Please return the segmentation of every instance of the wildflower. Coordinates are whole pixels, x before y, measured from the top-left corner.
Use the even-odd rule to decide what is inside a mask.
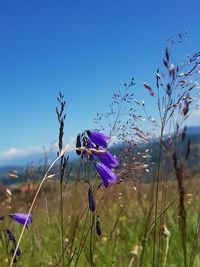
[[[96,169],[103,181],[103,183],[105,187],[108,187],[109,182],[111,183],[115,183],[117,180],[117,176],[112,170],[102,163],[96,162],[95,163],[94,162],[95,166]]]
[[[89,208],[92,212],[94,212],[96,208],[96,205],[94,196],[92,191],[91,188],[89,188],[88,193]]]
[[[106,153],[98,153],[94,154],[101,160],[101,162],[109,168],[116,167],[119,163],[119,162],[116,156],[112,155],[110,152],[106,151],[104,152]]]
[[[106,134],[96,131],[98,130],[89,131],[91,130],[87,130],[81,135],[80,133],[77,137],[76,143],[76,147],[78,148],[82,146],[81,151],[82,149],[81,153],[77,153],[83,158],[87,158],[90,161],[94,163],[96,169],[103,181],[104,186],[107,187],[109,183],[115,183],[117,180],[117,176],[111,169],[111,168],[116,167],[119,163],[119,162],[116,156],[112,155],[111,153],[106,150],[107,146],[107,143],[110,138]],[[88,192],[89,207],[93,212],[95,209],[94,198],[90,189]],[[102,162],[97,162],[100,161]]]
[[[105,148],[107,147],[107,142],[109,141],[110,137],[109,137],[105,134],[94,130],[92,131],[87,130],[87,132],[86,130],[88,136],[93,143],[97,145],[101,146]]]
[[[29,226],[27,225],[32,223],[32,214],[27,215],[29,214],[27,214],[19,213],[16,213],[8,215],[14,220],[24,225],[26,222],[26,227],[27,227]],[[27,219],[27,223],[26,221]]]
[[[14,253],[16,246],[17,245],[15,237],[13,233],[8,229],[6,230],[8,231],[6,231],[8,235],[10,241],[12,241],[13,245],[13,249],[11,250],[12,254]],[[18,256],[22,255],[21,254],[21,252],[19,248],[18,247],[16,254]]]

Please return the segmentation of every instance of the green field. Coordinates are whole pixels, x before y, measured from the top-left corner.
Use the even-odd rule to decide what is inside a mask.
[[[97,207],[95,213],[88,210],[87,187],[84,183],[69,183],[64,191],[64,250],[65,266],[122,266],[152,266],[152,254],[154,225],[152,224],[154,220],[153,210],[147,230],[148,231],[143,252],[142,247],[144,244],[145,227],[149,211],[149,207],[151,200],[152,184],[145,184],[137,182],[126,181],[119,184],[113,185],[106,189],[102,187],[95,195]],[[22,254],[16,266],[58,266],[61,259],[61,246],[60,242],[61,238],[59,204],[60,199],[58,183],[54,181],[47,181],[43,191],[40,193],[33,211],[33,222],[25,232],[20,247]],[[160,251],[156,250],[156,257],[159,261],[161,266],[184,266],[180,231],[179,226],[178,209],[177,186],[176,181],[167,183],[167,190],[165,204],[166,210],[158,220],[157,227],[157,231],[159,234],[156,245],[160,242]],[[199,206],[199,179],[188,179],[185,183],[186,192],[185,195],[185,202],[187,213],[187,251],[188,259],[190,258],[195,231],[200,209]],[[20,212],[27,212],[29,206],[33,195],[31,194],[18,194],[14,195],[9,205],[5,202],[1,202],[1,210],[5,213],[11,213],[17,210]],[[5,247],[5,241],[2,232],[1,252],[1,266],[8,266],[9,259]],[[7,220],[4,227],[10,227],[17,238],[23,226],[13,221]],[[101,235],[97,235],[93,224],[93,220],[98,214],[101,227]],[[193,266],[200,266],[199,244],[198,242]],[[168,238],[164,230],[163,225],[165,225],[170,233]],[[169,246],[166,256],[166,246],[169,237]],[[144,253],[143,261],[140,253]]]

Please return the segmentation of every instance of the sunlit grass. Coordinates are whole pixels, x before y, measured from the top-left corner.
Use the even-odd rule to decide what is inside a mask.
[[[136,266],[139,256],[135,255],[134,247],[141,245],[147,213],[149,208],[149,195],[151,184],[140,184],[140,186],[127,181],[118,185],[111,186],[106,190],[100,189],[95,196],[97,200],[97,213],[100,219],[102,236],[94,235],[95,245],[94,254],[95,266],[128,266],[132,258],[135,258],[132,266]],[[51,181],[46,184],[45,192],[41,192],[33,212],[33,223],[25,233],[24,237],[20,246],[23,253],[17,266],[56,266],[60,256],[60,238],[61,232],[59,222],[59,194],[58,187],[56,182]],[[87,186],[81,183],[70,182],[67,188],[64,192],[64,236],[66,252],[69,257],[78,249],[85,218],[88,209],[87,190]],[[179,233],[177,200],[166,212],[166,225],[170,233],[169,251],[167,261],[167,266],[181,266],[182,258],[180,234]],[[186,182],[187,193],[186,196],[186,203],[188,218],[188,247],[190,252],[192,242],[194,235],[199,208],[199,194],[197,188],[200,184],[199,179],[191,179]],[[152,233],[150,232],[146,241],[144,266],[150,266],[152,261],[151,257],[152,253]],[[20,207],[21,211],[26,211],[25,200],[27,196],[18,194],[13,197],[12,208],[14,210]],[[87,240],[81,255],[77,266],[90,266],[88,261],[89,253],[89,242]],[[177,196],[176,186],[176,182],[170,182],[168,186],[167,204]],[[22,225],[12,223],[12,229],[18,237]],[[5,253],[1,254],[1,262],[6,262]],[[53,192],[48,192],[47,187],[55,187]],[[196,257],[196,261],[194,266],[198,266],[200,258]],[[1,211],[6,213],[5,207],[1,206]],[[86,225],[86,233],[89,226],[90,225]]]

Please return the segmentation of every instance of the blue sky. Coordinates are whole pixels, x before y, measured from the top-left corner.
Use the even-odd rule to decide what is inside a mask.
[[[200,48],[199,12],[200,8],[200,1],[138,1],[119,0],[112,1],[106,0],[96,1],[56,1],[46,0],[22,1],[1,1],[0,8],[0,119],[1,125],[0,156],[10,149],[25,151],[47,145],[52,141],[57,139],[58,126],[55,113],[56,97],[61,90],[64,94],[67,104],[67,111],[65,143],[70,142],[77,133],[87,129],[94,128],[93,119],[97,112],[103,112],[107,111],[113,92],[122,87],[123,82],[128,82],[134,75],[136,82],[136,88],[138,97],[147,101],[147,105],[152,106],[151,99],[146,97],[146,93],[141,84],[145,81],[152,82],[155,71],[161,64],[166,44],[165,40],[169,37],[188,30],[191,36],[185,47],[180,46],[176,53],[175,61],[185,54],[194,52]]]

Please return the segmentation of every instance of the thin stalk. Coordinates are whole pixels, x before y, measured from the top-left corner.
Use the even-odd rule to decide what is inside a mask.
[[[166,190],[167,182],[167,162],[165,162],[165,167],[163,173],[162,188],[161,199],[162,197],[161,202],[161,212],[164,208],[166,203],[166,194],[167,188]],[[164,244],[163,235],[159,235],[159,250],[162,251],[163,249]],[[160,220],[159,229],[161,229],[164,224],[165,218],[165,213],[163,213]],[[163,261],[162,256],[163,258],[163,254],[161,253],[160,252],[158,259],[158,263],[159,267],[160,265]]]
[[[62,262],[62,266],[64,267],[64,231],[63,212],[63,184],[64,174],[67,162],[67,161],[64,155],[63,154],[60,160],[60,213],[61,233],[61,248]],[[59,141],[58,145],[59,149],[59,152],[60,154],[63,148],[63,143],[64,129],[64,125],[66,114],[63,114],[65,108],[66,102],[63,100],[64,96],[60,91],[59,96],[57,99],[59,103],[60,107],[60,109],[59,109],[56,107],[57,118],[59,123],[59,136],[58,141]]]
[[[178,166],[178,159],[176,153],[173,153],[173,160],[174,168],[177,180],[178,185],[179,199],[179,223],[181,235],[182,242],[182,246],[184,259],[184,266],[187,267],[188,267],[187,254],[187,228],[186,217],[187,215],[185,207],[184,198],[185,200],[185,192],[183,182],[183,166]]]
[[[133,255],[129,263],[128,267],[132,267],[134,262],[136,258],[136,257],[137,256]]]
[[[140,256],[139,262],[139,266],[142,267],[143,265],[144,255],[144,251],[146,243],[147,238],[152,230],[155,224],[155,220],[156,221],[169,209],[178,198],[178,196],[176,197],[165,207],[151,224],[149,228],[149,231],[147,231],[148,224],[150,217],[151,211],[153,207],[153,205],[149,208],[149,212],[145,228],[145,232],[142,242],[142,250]]]
[[[162,142],[163,135],[164,129],[164,125],[162,125],[161,130],[160,140],[158,156],[157,176],[156,181],[156,186],[155,203],[155,212],[154,219],[155,223],[153,237],[153,257],[152,266],[154,267],[155,265],[156,246],[157,234],[157,219],[158,207],[158,196],[159,186],[160,176],[161,160]]]
[[[199,212],[196,228],[195,235],[194,237],[192,249],[189,263],[189,267],[192,267],[194,265],[194,261],[195,253],[197,248],[197,244],[200,233],[200,214]]]
[[[160,212],[160,213],[152,223],[151,222],[150,228],[147,234],[147,237],[151,231],[152,230],[154,226],[156,221],[165,213],[168,208],[172,206],[172,205],[178,198],[178,196],[176,197],[165,207],[163,211]]]
[[[163,263],[163,267],[167,266],[166,265],[167,259],[169,248],[169,244],[170,236],[166,236],[166,243],[164,256]]]
[[[76,260],[74,266],[75,267],[77,264],[82,251],[83,247],[85,243],[86,239],[83,239],[84,234],[86,227],[88,217],[89,213],[89,209],[88,207],[87,212],[83,228],[81,235],[79,246],[76,254],[77,254]]]
[[[64,230],[63,213],[63,174],[62,170],[63,164],[63,156],[61,157],[60,168],[60,214],[61,230],[61,248],[62,262],[62,266],[64,267]]]
[[[150,220],[151,214],[153,207],[153,202],[151,202],[149,208],[149,210],[147,218],[145,225],[145,229],[143,237],[141,241],[142,245],[142,248],[139,261],[139,266],[141,267],[143,266],[144,254],[146,243],[146,241],[148,233],[148,227]]]
[[[10,260],[8,248],[9,243],[8,245],[9,241],[10,240],[8,240],[6,231],[5,226],[5,220],[4,222],[5,216],[2,221],[2,228],[4,235],[6,247],[6,255],[9,260]]]
[[[93,212],[90,212],[90,266],[92,267],[94,266],[93,255],[94,244],[93,240],[94,242],[93,237],[93,232],[94,220],[94,216]]]

